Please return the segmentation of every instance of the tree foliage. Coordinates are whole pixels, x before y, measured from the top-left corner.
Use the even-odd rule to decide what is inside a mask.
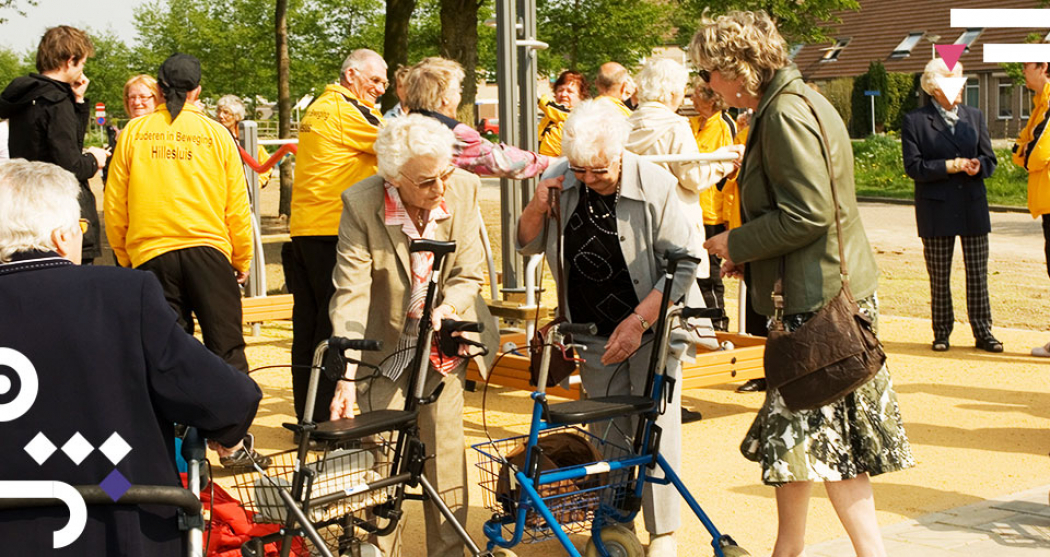
[[[10,20],[4,14],[14,12],[12,13],[22,16],[26,15],[22,7],[37,5],[37,0],[0,0],[0,24],[4,24]]]
[[[677,40],[680,45],[687,45],[701,22],[705,11],[712,16],[722,14],[732,10],[764,10],[777,20],[780,32],[789,43],[814,43],[828,40],[832,31],[832,25],[838,21],[834,16],[835,11],[861,9],[858,0],[680,0],[680,8],[674,21],[678,30]]]

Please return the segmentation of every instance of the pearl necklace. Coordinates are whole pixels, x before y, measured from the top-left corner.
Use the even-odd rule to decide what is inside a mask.
[[[599,224],[599,220],[609,219],[607,218],[614,216],[613,211],[617,204],[620,197],[620,182],[618,182],[613,205],[611,209],[604,201],[599,198],[605,209],[605,214],[598,215],[591,200],[591,195],[592,191],[589,187],[584,186],[586,198],[584,202],[590,215],[592,224],[601,232],[610,235],[616,235],[616,230],[608,230],[604,228]]]

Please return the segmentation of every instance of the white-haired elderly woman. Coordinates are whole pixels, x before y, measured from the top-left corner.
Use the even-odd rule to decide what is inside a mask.
[[[689,119],[676,113],[684,101],[689,82],[688,70],[675,60],[658,58],[647,63],[637,76],[637,93],[640,103],[629,119],[632,128],[626,147],[630,151],[640,155],[697,154],[701,153],[697,140],[692,131]],[[716,162],[708,164],[675,162],[660,164],[678,178],[678,197],[683,207],[702,235],[706,239],[705,216],[702,198],[710,200],[709,189],[716,186],[735,172],[736,166],[731,162]],[[721,297],[715,295],[715,283],[710,281],[711,273],[718,274],[718,267],[711,262],[708,254],[703,252],[704,259],[698,270],[698,278],[705,303],[714,306],[721,306]],[[743,145],[733,145],[731,140],[722,146],[708,151],[716,154],[743,153]]]
[[[990,220],[984,179],[991,176],[997,165],[983,113],[978,109],[960,103],[964,88],[963,67],[959,62],[950,71],[942,58],[927,62],[920,84],[930,98],[929,104],[906,114],[901,127],[902,150],[905,171],[914,180],[916,221],[930,282],[933,341],[933,351],[947,351],[954,321],[950,276],[956,236],[960,237],[965,267],[967,312],[976,347],[989,352],[1003,352],[1003,344],[993,336],[987,277],[988,268]]]
[[[56,441],[77,432],[92,443],[117,438],[135,451],[120,463],[120,476],[132,484],[181,486],[171,450],[175,422],[197,427],[223,456],[240,446],[262,397],[252,378],[228,365],[179,327],[154,274],[109,266],[80,266],[82,236],[89,222],[80,218],[79,184],[71,173],[55,165],[18,159],[0,162],[0,337],[6,353],[4,378],[22,378],[4,389],[5,409],[23,408],[14,411],[15,423],[0,423],[0,451],[4,454],[3,479],[13,481],[58,481],[72,485],[96,484],[116,470],[105,458],[88,458],[75,467],[66,463],[43,466],[23,451],[40,432]],[[173,557],[185,555],[184,540],[174,508],[122,506],[88,506],[85,529],[67,549],[74,555],[128,554]],[[49,508],[0,509],[0,533],[6,555],[53,555],[52,532],[69,520]],[[30,389],[27,375],[34,377],[37,387]]]
[[[410,241],[422,238],[457,242],[457,249],[444,262],[433,318],[435,330],[444,318],[487,322],[482,340],[487,346],[498,347],[498,330],[480,293],[486,260],[481,244],[478,196],[480,179],[452,165],[454,135],[437,120],[413,113],[392,120],[380,131],[374,147],[378,158],[378,174],[345,189],[334,273],[335,292],[330,304],[330,316],[335,336],[383,340],[383,351],[361,353],[361,361],[381,366],[383,376],[356,383],[339,381],[331,405],[331,420],[352,416],[355,397],[362,411],[402,407],[409,374],[405,370],[415,344],[425,291],[433,257],[423,253],[408,253]],[[426,473],[454,510],[461,524],[466,524],[467,503],[465,441],[462,420],[465,359],[432,359],[425,390],[432,393],[439,383],[446,385],[436,403],[421,406],[419,422],[422,439],[433,459],[426,461]],[[443,520],[434,507],[426,505],[427,555],[442,557],[463,555],[463,544],[450,524]],[[400,555],[400,526],[397,532],[376,541],[387,557]],[[485,376],[495,349],[488,358],[475,358]],[[356,371],[352,368],[345,373],[352,379]],[[365,369],[360,378],[372,373]]]
[[[672,288],[671,299],[696,305],[703,304],[695,280],[696,264],[680,265],[673,284],[665,284],[663,276],[666,254],[681,249],[699,257],[702,251],[701,230],[681,206],[679,180],[664,168],[644,161],[624,148],[631,126],[615,105],[597,100],[581,102],[564,124],[563,153],[569,161],[554,165],[544,176],[518,222],[517,241],[522,254],[546,253],[552,269],[560,265],[563,271],[558,287],[570,321],[595,323],[599,329],[596,336],[575,335],[575,340],[589,347],[582,353],[581,377],[587,393],[592,396],[644,394],[649,353],[652,348],[650,329],[660,313],[661,291]],[[650,556],[675,555],[676,543],[673,534],[680,524],[679,496],[673,486],[646,485],[643,503],[646,527],[651,536]],[[681,433],[680,390],[676,390],[672,401],[656,422],[663,430],[661,453],[674,468],[680,466]],[[677,335],[668,358],[667,373],[674,378],[680,375],[680,359],[693,345]],[[562,230],[558,232],[552,210],[560,210]],[[554,261],[560,238],[563,238],[562,261]],[[624,418],[617,431],[632,431]],[[544,245],[544,227],[548,228]]]
[[[239,123],[246,118],[246,109],[240,97],[230,94],[222,97],[218,100],[216,108],[216,120],[231,132],[234,138],[239,144]],[[259,174],[260,187],[266,187],[272,174],[272,168]],[[269,154],[264,147],[258,145],[257,162],[264,163],[269,158]]]

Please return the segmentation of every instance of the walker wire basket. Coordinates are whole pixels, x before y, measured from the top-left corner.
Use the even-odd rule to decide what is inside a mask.
[[[394,496],[395,487],[369,491],[367,485],[390,476],[394,444],[388,439],[372,439],[353,447],[307,452],[307,461],[301,464],[301,469],[311,471],[313,480],[304,484],[303,498],[311,503],[305,513],[332,551],[346,551],[385,523],[376,524],[378,519],[372,511],[375,506],[385,503]],[[235,487],[244,508],[251,512],[255,523],[285,524],[289,512],[277,489],[292,490],[297,461],[297,448],[271,455],[271,463],[265,474],[254,472],[234,475]],[[315,506],[312,502],[322,497],[342,492],[345,496],[327,504]]]
[[[604,505],[614,509],[622,509],[627,495],[631,493],[633,470],[631,468],[597,473],[574,479],[569,479],[540,485],[538,491],[542,500],[566,534],[582,533],[589,530],[596,511]],[[479,453],[480,461],[476,464],[479,472],[485,507],[494,513],[493,520],[502,522],[507,539],[512,537],[522,493],[514,474],[525,466],[528,434],[472,445],[473,449]],[[596,464],[602,461],[611,461],[630,456],[630,451],[596,436],[577,426],[567,426],[540,431],[538,445],[545,450],[539,466],[543,473],[554,472]],[[526,543],[540,542],[554,536],[553,530],[535,509],[528,509],[522,539]]]

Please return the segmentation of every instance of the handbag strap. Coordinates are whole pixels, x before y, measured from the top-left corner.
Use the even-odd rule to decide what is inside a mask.
[[[564,285],[562,257],[562,224],[560,200],[560,195],[556,196],[552,195],[550,199],[550,207],[555,216],[556,256],[552,270],[555,275],[556,294],[557,300],[556,318],[565,318],[565,310],[563,302],[562,289]],[[541,243],[546,250],[550,228],[549,215],[545,215],[544,220],[543,238]],[[535,319],[535,324],[539,326],[541,304],[537,295]],[[543,266],[541,261],[540,272],[540,284],[542,284]]]
[[[842,227],[842,218],[835,175],[831,159],[831,150],[827,137],[826,129],[823,122],[811,100],[803,93],[785,92],[801,97],[810,109],[816,119],[820,133],[821,142],[826,154],[825,160],[827,168],[834,207],[838,249],[840,261],[840,272],[842,283],[842,287],[848,289],[849,285],[849,274],[845,254]],[[772,296],[775,311],[774,318],[777,323],[782,320],[784,308],[783,281],[786,265],[786,256],[781,256],[777,275]],[[765,185],[771,205],[776,207],[776,199],[768,180]]]

